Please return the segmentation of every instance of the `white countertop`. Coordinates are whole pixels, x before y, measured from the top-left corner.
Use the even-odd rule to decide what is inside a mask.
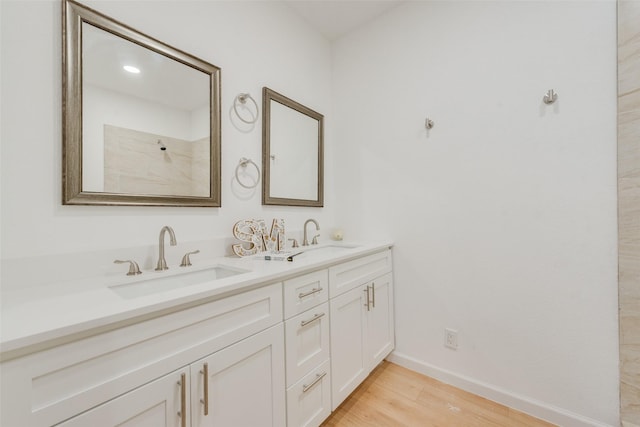
[[[266,261],[263,256],[242,258],[224,257],[193,261],[194,266],[182,268],[175,265],[165,272],[145,271],[139,276],[126,276],[125,273],[59,283],[49,283],[35,287],[12,286],[9,290],[3,287],[0,295],[2,303],[0,334],[0,360],[16,357],[65,340],[76,335],[91,333],[93,329],[116,327],[138,318],[151,317],[176,308],[227,296],[260,286],[276,282],[305,272],[322,268],[391,247],[391,242],[366,243],[346,242],[299,248],[309,253],[294,258],[293,262],[281,261]],[[137,297],[125,298],[113,291],[109,286],[170,277],[206,269],[215,266],[224,266],[248,272],[228,277]],[[335,254],[330,250],[313,254],[312,250],[327,247],[344,246]]]

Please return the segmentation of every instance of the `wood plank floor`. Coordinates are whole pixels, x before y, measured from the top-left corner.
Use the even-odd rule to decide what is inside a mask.
[[[391,426],[422,427],[549,427],[553,425],[491,401],[456,388],[384,360],[371,374],[333,414],[320,427],[350,427],[371,426],[380,427]]]

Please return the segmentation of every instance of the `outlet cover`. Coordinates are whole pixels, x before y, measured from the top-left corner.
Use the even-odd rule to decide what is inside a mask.
[[[456,350],[458,349],[458,331],[453,329],[447,328],[445,328],[444,333],[444,346],[451,349]]]

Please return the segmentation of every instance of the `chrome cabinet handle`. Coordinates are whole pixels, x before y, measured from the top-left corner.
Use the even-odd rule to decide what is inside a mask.
[[[370,311],[370,287],[368,286],[367,285],[365,290],[364,288],[364,292],[366,293],[366,302],[365,306],[367,307],[367,311]]]
[[[313,318],[306,320],[301,321],[300,326],[303,327],[307,325],[316,321],[326,315],[324,314],[326,313],[318,313],[313,316]]]
[[[372,282],[372,287],[371,285],[372,291],[372,307],[375,308],[375,282]]]
[[[320,292],[324,289],[320,287],[318,288],[314,288],[309,291],[304,293],[300,293],[298,296],[299,299],[301,299],[314,294]]]
[[[322,380],[322,378],[326,376],[327,372],[323,372],[322,374],[316,374],[316,376],[314,380],[309,384],[307,385],[303,385],[303,387],[302,392],[305,393],[309,390],[320,381]]]
[[[186,374],[182,372],[181,378],[178,384],[181,388],[180,395],[181,408],[177,415],[181,418],[181,427],[186,427],[186,419],[187,415],[186,410]]]
[[[207,416],[209,412],[209,393],[208,380],[209,376],[208,369],[208,363],[203,363],[203,369],[199,372],[203,374],[204,378],[204,399],[199,400],[204,406],[204,415]]]

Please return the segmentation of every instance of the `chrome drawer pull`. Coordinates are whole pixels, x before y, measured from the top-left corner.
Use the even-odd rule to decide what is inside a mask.
[[[320,287],[321,288],[313,288],[313,289],[309,291],[304,293],[300,293],[298,296],[299,299],[301,299],[314,294],[320,292],[324,289]]]
[[[204,399],[199,400],[204,406],[204,415],[207,416],[209,412],[209,392],[208,381],[209,377],[208,368],[208,363],[204,363],[203,366],[203,370],[199,371],[204,375]]]
[[[373,282],[371,287],[372,289],[372,307],[375,308],[375,282]]]
[[[315,314],[314,317],[308,320],[304,320],[300,322],[301,327],[303,327],[325,316],[325,313],[317,313],[319,314]]]
[[[366,289],[362,290],[366,293],[366,303],[365,305],[367,309],[367,311],[370,311],[371,307],[370,306],[370,288],[367,284]]]
[[[180,411],[177,413],[181,420],[181,427],[186,427],[186,422],[187,416],[186,409],[187,411],[186,404],[186,386],[187,388],[186,379],[186,374],[182,372],[180,381],[178,383],[181,389],[180,392],[180,402],[181,406]]]
[[[322,380],[322,378],[326,376],[327,372],[325,372],[321,374],[316,374],[316,378],[313,381],[313,382],[308,385],[303,385],[303,387],[302,392],[305,393],[320,381]]]

